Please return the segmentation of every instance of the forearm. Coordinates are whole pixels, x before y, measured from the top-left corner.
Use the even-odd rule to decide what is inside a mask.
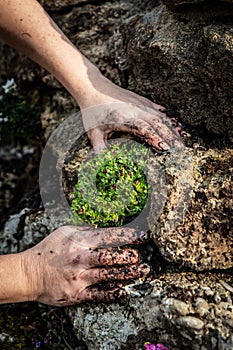
[[[0,255],[0,304],[15,302],[21,302],[25,301],[34,300],[36,296],[35,293],[35,289],[33,285],[33,279],[27,275],[25,269],[30,268],[31,264],[27,264],[25,261],[25,255],[22,253],[18,254]]]
[[[74,97],[81,107],[85,107],[86,101],[89,93],[92,89],[94,85],[99,83],[95,81],[95,76],[97,80],[100,74],[97,68],[80,53],[77,49],[62,32],[44,10],[36,0],[0,0],[1,11],[0,12],[0,38],[4,41],[32,59],[42,66],[59,80]]]

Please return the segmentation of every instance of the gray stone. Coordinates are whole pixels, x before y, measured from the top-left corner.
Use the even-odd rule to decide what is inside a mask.
[[[81,2],[82,6],[84,3],[88,3],[90,1],[86,0],[40,0],[40,3],[46,8],[50,10],[60,10],[67,7],[78,5],[80,5]],[[97,3],[99,1],[93,1]]]
[[[201,330],[204,326],[204,322],[197,318],[192,316],[187,316],[185,317],[180,317],[176,320],[177,324],[183,327],[188,328],[194,329],[197,330]]]
[[[199,297],[200,298],[197,298],[196,302],[194,308],[195,306],[195,312],[202,317],[206,315],[209,311],[209,306],[208,302],[204,299]]]
[[[203,274],[196,275],[192,273],[183,273],[177,274],[167,273],[162,275],[157,279],[150,282],[153,287],[152,291],[142,297],[138,288],[139,296],[129,295],[126,304],[114,304],[110,305],[98,304],[88,304],[79,306],[68,310],[75,328],[76,334],[85,341],[89,350],[124,349],[141,349],[145,341],[164,343],[170,349],[177,350],[183,348],[189,348],[193,350],[205,349],[212,350],[211,339],[216,339],[216,348],[229,349],[233,346],[231,322],[229,316],[225,317],[226,306],[232,311],[232,299],[229,292],[225,290],[222,286],[218,286],[221,297],[221,300],[226,300],[226,305],[221,304],[216,305],[204,290],[215,290],[219,276],[215,275],[207,276]],[[199,318],[193,314],[195,307],[201,298],[207,301],[214,313],[208,313],[205,317]],[[183,310],[185,316],[180,316],[180,310]],[[217,307],[220,312],[216,313]],[[168,296],[172,294],[172,298]]]
[[[0,232],[0,238],[1,254],[13,253],[17,253],[18,251],[18,240],[13,236],[17,233],[17,229],[20,222],[20,218],[29,210],[28,208],[24,208],[20,213],[13,215],[11,215],[6,223],[5,222],[4,228],[2,232]]]
[[[35,211],[25,208],[18,214],[12,215],[6,223],[3,230],[0,232],[0,236],[1,254],[16,253],[20,251],[23,251],[33,246],[38,243],[50,233],[58,227],[62,225],[67,218],[62,218],[62,213],[60,212],[49,217],[44,211],[40,210]],[[17,239],[17,234],[19,227],[21,230],[21,237]]]
[[[172,298],[168,298],[164,304],[163,302],[163,308],[165,312],[169,313],[169,312],[178,314],[179,315],[185,316],[190,313],[190,309],[189,311],[190,306],[184,302],[183,301]]]

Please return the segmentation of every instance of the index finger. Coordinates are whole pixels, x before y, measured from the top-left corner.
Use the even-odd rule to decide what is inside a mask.
[[[130,244],[139,244],[148,241],[149,237],[147,232],[127,227],[113,227],[111,228],[101,228],[93,229],[90,233],[85,239],[87,245],[91,248],[104,248],[113,247]]]

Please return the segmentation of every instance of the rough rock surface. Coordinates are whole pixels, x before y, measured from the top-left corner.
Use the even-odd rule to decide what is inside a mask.
[[[232,184],[233,168],[233,150],[230,146],[220,150],[215,148],[208,149],[198,146],[194,148],[186,148],[169,152],[165,154],[150,159],[148,168],[147,179],[151,187],[151,204],[150,214],[147,218],[148,223],[147,227],[151,232],[151,236],[158,247],[163,257],[167,260],[198,271],[218,269],[225,269],[233,267],[233,188]],[[77,152],[77,148],[73,148],[69,154],[68,163],[64,163],[65,176],[68,180],[65,184],[65,192],[70,192],[77,181],[77,168],[91,150],[84,138],[82,145],[82,149]],[[144,229],[143,221],[141,217],[141,229]],[[78,150],[81,145],[77,144]],[[73,184],[70,186],[66,183]]]
[[[89,2],[86,0],[41,0],[39,1],[42,5],[43,6],[48,9],[55,10],[60,10],[69,6],[81,4],[79,3]]]
[[[177,157],[165,154],[158,157],[159,163],[165,167],[166,178],[168,186],[166,205],[161,215],[158,223],[152,230],[152,234],[163,256],[168,260],[180,263],[180,265],[165,264],[165,272],[158,273],[156,279],[152,276],[145,280],[140,280],[135,284],[124,287],[129,294],[125,303],[109,305],[99,304],[88,304],[67,309],[71,317],[77,336],[85,342],[89,350],[141,349],[144,341],[162,342],[172,349],[185,349],[230,350],[233,345],[232,331],[233,323],[233,303],[232,298],[233,288],[232,269],[219,272],[185,272],[185,265],[190,266],[197,270],[203,270],[215,268],[226,268],[233,265],[232,258],[233,239],[232,234],[232,189],[231,182],[232,150],[219,151],[211,149],[207,151],[200,147],[193,150],[189,149],[178,153]],[[6,242],[4,252],[16,252],[19,247],[21,251],[33,245],[61,223],[54,221],[41,211],[33,213],[27,212],[11,218],[5,225],[4,236]],[[23,217],[23,235],[19,241],[12,233],[19,232],[18,227],[20,216]]]
[[[102,305],[84,305],[77,308],[71,308],[69,312],[72,318],[74,326],[78,336],[85,340],[89,350],[124,350],[142,350],[144,341],[161,342],[173,350],[187,349],[198,350],[230,350],[233,346],[232,326],[233,318],[233,306],[230,291],[225,288],[229,285],[221,280],[223,277],[227,281],[232,281],[232,277],[218,275],[186,273],[166,273],[148,284],[146,289],[140,291],[140,285],[135,285],[125,304]]]
[[[232,6],[219,3],[213,6],[212,4],[190,9],[185,9],[176,14],[171,12],[163,5],[157,6],[151,11],[129,21],[123,25],[111,40],[110,49],[117,65],[124,73],[128,80],[128,87],[164,104],[172,105],[178,109],[182,119],[190,125],[205,125],[212,133],[227,133],[232,136],[233,131],[232,112],[233,82],[233,31],[231,18],[233,13]]]
[[[174,107],[180,114],[181,120],[185,121],[191,134],[198,135],[196,146],[189,149],[193,167],[190,178],[190,168],[185,168],[179,158],[173,157],[174,164],[168,154],[160,157],[162,166],[166,167],[165,175],[168,186],[168,200],[158,222],[150,231],[164,258],[172,263],[165,263],[166,271],[151,279],[126,288],[129,293],[126,303],[109,305],[85,305],[68,309],[78,337],[83,339],[90,350],[141,349],[144,341],[162,342],[172,349],[229,350],[233,348],[233,334],[232,269],[221,272],[187,272],[187,267],[199,270],[229,268],[233,264],[232,221],[232,149],[227,139],[233,136],[232,113],[233,83],[233,56],[232,1],[207,2],[182,0],[167,1],[103,1],[43,0],[56,21],[81,51],[97,65],[105,75],[116,83],[148,97],[159,103]],[[57,121],[76,108],[75,103],[53,78],[43,70],[5,45],[0,45],[0,74],[3,79],[14,76],[31,90],[34,85],[42,96],[45,109],[42,116],[47,138]],[[25,249],[35,243],[58,225],[41,212],[32,213],[28,211],[12,217],[6,224],[1,245],[4,253]],[[184,177],[178,177],[183,170]],[[169,9],[178,9],[174,13]],[[192,2],[193,6],[186,6]]]
[[[166,155],[164,158],[165,169],[167,178],[167,201],[158,221],[152,229],[152,236],[164,257],[169,261],[173,261],[192,268],[196,271],[227,268],[233,266],[233,188],[232,184],[233,166],[233,149],[220,150],[199,148],[200,149],[189,150],[184,158],[182,151],[180,156]]]
[[[157,1],[119,1],[110,2],[106,1],[102,3],[75,2],[76,6],[72,5],[65,7],[65,11],[51,11],[51,15],[76,46],[92,61],[100,68],[103,74],[119,85],[144,95],[161,104],[174,107],[179,111],[181,119],[191,126],[205,126],[212,132],[220,134],[225,133],[232,135],[233,125],[232,119],[233,73],[233,39],[232,24],[233,7],[231,3],[217,2],[213,4],[208,2],[196,7],[186,7],[173,13]],[[0,73],[3,78],[14,75],[21,81],[32,84],[36,82],[41,90],[47,92],[47,103],[51,112],[55,110],[61,115],[67,107],[67,100],[70,108],[75,109],[75,103],[51,75],[29,60],[19,55],[5,45],[0,45]],[[56,4],[56,9],[63,8],[68,2],[58,2],[50,0],[48,4]],[[15,70],[11,68],[14,61]]]
[[[214,2],[210,0],[162,0],[162,2],[170,8],[173,9],[175,9],[186,6],[194,5],[206,2]],[[231,0],[219,0],[226,3],[233,3],[233,1]]]
[[[31,210],[28,208],[24,208],[20,213],[12,215],[8,220],[5,225],[0,235],[0,245],[1,249],[0,252],[1,254],[14,253],[25,250],[33,246],[38,243],[50,233],[58,227],[58,222],[53,221],[45,214],[43,210]]]

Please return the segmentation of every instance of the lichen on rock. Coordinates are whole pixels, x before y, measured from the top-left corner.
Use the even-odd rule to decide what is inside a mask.
[[[152,235],[163,256],[170,261],[176,262],[197,270],[225,269],[233,266],[233,230],[232,226],[233,216],[232,169],[233,159],[233,151],[231,148],[222,150],[212,149],[206,150],[201,148],[189,151],[190,156],[188,160],[190,167],[185,173],[185,165],[182,158],[178,158],[174,168],[172,162],[174,157],[167,155],[164,159],[165,164],[167,165],[166,170],[170,176],[167,183],[168,189],[168,196],[166,204],[160,217],[152,229]]]
[[[233,307],[231,295],[219,282],[219,278],[223,278],[220,273],[214,275],[189,273],[166,273],[151,282],[152,290],[146,295],[135,297],[129,295],[126,304],[100,305],[91,304],[69,309],[69,313],[73,321],[76,333],[80,338],[85,339],[88,349],[112,350],[129,349],[141,349],[144,341],[154,342],[158,340],[173,350],[188,349],[198,350],[203,349],[231,349],[233,342],[231,324],[233,316]],[[230,276],[222,275],[228,280],[232,280]]]

